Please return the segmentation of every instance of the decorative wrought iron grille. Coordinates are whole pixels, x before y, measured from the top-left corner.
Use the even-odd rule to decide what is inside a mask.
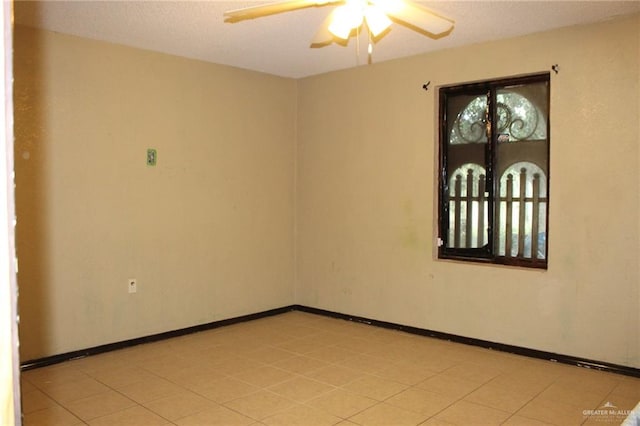
[[[548,171],[548,130],[549,74],[440,89],[440,109],[441,125],[440,148],[441,152],[440,195],[440,238],[444,241],[439,252],[440,257],[485,260],[546,268],[547,256]]]

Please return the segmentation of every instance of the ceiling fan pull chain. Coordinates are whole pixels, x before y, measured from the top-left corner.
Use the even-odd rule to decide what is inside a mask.
[[[373,44],[372,35],[370,29],[368,29],[368,36],[369,40],[368,47],[368,63],[369,65],[372,64],[372,60]]]
[[[357,27],[356,30],[356,65],[358,66],[360,65],[359,61],[360,55],[359,31],[359,27]]]

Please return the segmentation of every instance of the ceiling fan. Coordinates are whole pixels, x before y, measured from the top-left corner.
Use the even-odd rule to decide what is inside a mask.
[[[338,5],[328,16],[312,40],[311,47],[319,47],[330,44],[334,41],[348,41],[353,32],[357,33],[364,24],[371,37],[376,38],[383,35],[389,28],[392,22],[396,22],[411,29],[431,37],[436,38],[446,35],[453,29],[454,21],[438,14],[410,0],[284,0],[273,3],[254,6],[224,12],[225,22],[237,22],[304,8],[332,5]]]

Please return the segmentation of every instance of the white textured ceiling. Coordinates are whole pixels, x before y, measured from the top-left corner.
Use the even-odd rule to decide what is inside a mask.
[[[366,40],[362,40],[358,58],[355,39],[351,40],[346,47],[335,44],[320,48],[310,48],[310,41],[321,24],[334,6],[314,7],[236,23],[223,23],[223,11],[269,2],[247,1],[33,1],[16,0],[15,5],[15,21],[19,24],[156,51],[288,77],[297,78],[366,64]],[[463,45],[533,33],[560,27],[599,21],[622,15],[640,12],[640,0],[630,1],[420,1],[419,3],[456,21],[454,31],[446,37],[435,40],[394,23],[390,31],[375,44],[372,61],[377,62]]]

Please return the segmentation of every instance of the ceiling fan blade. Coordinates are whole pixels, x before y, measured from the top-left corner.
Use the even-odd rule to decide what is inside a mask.
[[[441,35],[451,31],[454,25],[454,21],[445,17],[441,16],[425,7],[412,2],[408,0],[395,0],[387,2],[383,0],[381,1],[375,1],[376,6],[380,7],[388,16],[408,24],[411,26],[435,36]]]
[[[287,0],[278,2],[254,6],[228,11],[224,13],[225,22],[237,22],[243,20],[251,19],[309,7],[316,6],[322,6],[326,4],[338,2],[343,0]]]
[[[334,39],[333,35],[328,29],[331,22],[333,18],[335,10],[333,10],[322,23],[319,29],[312,39],[310,47],[321,47],[331,43]]]

